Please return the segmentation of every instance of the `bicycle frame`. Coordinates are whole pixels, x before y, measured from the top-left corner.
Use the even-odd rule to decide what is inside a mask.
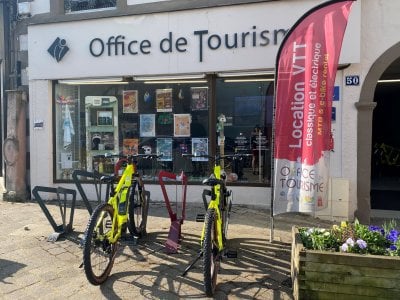
[[[212,199],[211,200],[208,206],[208,209],[214,209],[216,213],[216,221],[215,219],[217,226],[217,242],[218,250],[221,251],[224,249],[224,245],[222,231],[222,220],[220,208],[221,194],[221,184],[218,184],[213,187],[210,188],[214,190],[212,191],[212,195],[215,195],[215,199],[210,198]],[[213,173],[216,179],[221,180],[221,165],[215,163]],[[205,230],[205,224],[204,222],[201,237],[201,245],[203,245]]]
[[[107,202],[113,207],[115,218],[113,218],[113,222],[111,230],[108,233],[107,237],[110,243],[114,243],[121,237],[122,233],[122,225],[126,223],[127,221],[128,214],[127,214],[129,202],[126,196],[127,196],[128,192],[132,186],[134,175],[136,171],[136,167],[131,157],[129,160],[125,159],[120,159],[116,166],[116,170],[123,164],[121,163],[127,162],[127,165],[123,172],[121,177],[118,182],[117,187],[112,191],[112,195]],[[98,224],[96,224],[96,229],[99,227],[102,220],[100,217]],[[119,211],[124,211],[124,213],[120,214]]]

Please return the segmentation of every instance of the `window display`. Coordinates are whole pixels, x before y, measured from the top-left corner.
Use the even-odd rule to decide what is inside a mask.
[[[182,157],[183,152],[201,155],[214,155],[223,151],[226,155],[237,152],[254,154],[254,157],[234,164],[228,162],[224,167],[231,180],[238,184],[269,184],[270,162],[270,131],[272,120],[272,97],[268,94],[273,82],[250,82],[228,83],[223,79],[216,78],[215,91],[211,91],[205,80],[193,82],[189,80],[165,82],[131,82],[124,85],[102,84],[103,85],[55,84],[54,97],[55,136],[56,142],[55,181],[70,180],[73,169],[96,170],[102,173],[112,173],[114,168],[114,160],[97,157],[103,154],[123,154],[152,153],[163,154],[158,160],[138,162],[138,170],[146,180],[157,182],[158,171],[162,169],[174,172],[184,170],[190,181],[200,183],[210,172],[210,161],[207,157],[189,158]],[[219,139],[217,120],[218,115],[225,115],[223,144]],[[257,124],[260,128],[261,136],[252,139],[252,130]],[[259,144],[253,149],[254,142]]]
[[[227,119],[224,125],[224,150],[226,154],[237,152],[251,154],[248,159],[233,163],[232,166],[232,171],[237,177],[237,182],[260,183],[270,184],[271,162],[271,152],[270,147],[272,124],[273,92],[273,82],[269,79],[258,79],[253,82],[247,78],[242,81],[239,79],[232,81],[218,78],[216,86],[216,111],[218,115],[223,113]]]
[[[80,135],[79,118],[80,110],[78,97],[76,88],[68,86],[63,86],[56,91],[55,98],[56,128],[56,155],[55,159],[56,171],[56,177],[60,179],[66,179],[64,180],[72,179],[72,173],[75,168],[80,168],[79,159],[81,155],[81,149],[79,146],[79,133]]]
[[[86,140],[86,169],[90,172],[95,170],[101,172],[113,173],[113,163],[111,160],[105,162],[99,161],[98,155],[103,155],[108,152],[113,153],[119,153],[118,122],[118,105],[117,98],[112,96],[85,96],[85,108]],[[102,165],[104,163],[106,167]]]

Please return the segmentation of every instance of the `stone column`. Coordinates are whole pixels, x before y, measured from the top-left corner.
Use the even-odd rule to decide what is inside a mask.
[[[371,188],[371,160],[372,138],[372,125],[373,111],[377,104],[376,102],[361,102],[354,103],[358,111],[357,143],[357,208],[355,212],[355,217],[363,224],[370,224],[371,204],[370,194]]]
[[[27,101],[26,93],[21,91],[11,90],[13,91],[7,91],[7,116],[6,120],[7,124],[7,134],[3,144],[3,155],[5,166],[5,191],[3,195],[3,200],[14,201],[25,201],[27,198],[26,173],[26,115]]]

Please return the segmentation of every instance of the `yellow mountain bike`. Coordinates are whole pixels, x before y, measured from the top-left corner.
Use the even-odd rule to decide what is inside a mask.
[[[207,157],[215,160],[213,171],[209,178],[203,180],[203,184],[210,186],[210,190],[204,190],[203,195],[203,200],[206,207],[206,213],[197,215],[196,221],[203,221],[204,223],[200,239],[201,249],[198,256],[192,261],[181,276],[185,276],[187,273],[200,258],[203,257],[203,276],[204,290],[207,296],[212,296],[215,290],[217,281],[217,277],[220,265],[221,258],[224,256],[231,258],[236,257],[236,252],[226,248],[228,227],[230,214],[232,203],[232,191],[227,189],[226,182],[227,177],[225,172],[221,166],[224,159],[240,160],[244,157],[250,156],[247,154],[240,154],[220,155],[215,157],[190,155],[184,155],[182,156],[203,157]],[[211,197],[208,204],[205,196]]]
[[[145,192],[143,181],[136,168],[136,160],[140,157],[147,159],[153,159],[159,157],[156,155],[138,154],[129,156],[110,155],[106,157],[117,157],[119,158],[115,168],[115,174],[111,176],[104,176],[100,179],[109,185],[110,199],[105,203],[99,204],[94,210],[89,220],[83,242],[83,264],[85,273],[89,282],[94,285],[99,285],[106,281],[111,271],[113,264],[119,240],[127,227],[132,235],[139,237],[145,233],[148,212],[149,200]],[[119,179],[119,170],[123,171]],[[114,182],[118,182],[116,187],[114,189]]]

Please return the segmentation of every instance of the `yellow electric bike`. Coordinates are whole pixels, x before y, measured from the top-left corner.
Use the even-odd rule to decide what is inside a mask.
[[[133,236],[139,237],[145,233],[149,203],[149,199],[146,195],[143,181],[136,167],[136,160],[140,157],[146,159],[153,159],[159,156],[150,154],[128,155],[130,156],[110,155],[106,157],[119,157],[115,167],[115,174],[110,176],[104,176],[100,179],[109,185],[110,196],[107,202],[99,204],[94,210],[89,220],[83,242],[83,264],[85,273],[89,282],[94,285],[99,285],[106,281],[111,271],[115,257],[119,240],[127,227]],[[114,187],[115,181],[118,184]]]
[[[214,294],[217,282],[217,277],[220,266],[221,257],[236,258],[236,251],[228,250],[226,246],[227,242],[227,235],[229,220],[232,204],[232,191],[226,187],[227,176],[223,168],[223,159],[240,160],[251,154],[239,154],[217,155],[216,157],[189,155],[182,156],[203,157],[207,157],[214,160],[213,173],[207,179],[203,180],[203,184],[211,187],[203,191],[203,200],[206,207],[206,213],[197,215],[196,221],[204,221],[200,242],[201,248],[198,256],[192,261],[181,276],[185,276],[187,273],[200,258],[203,257],[203,281],[205,294],[210,297]],[[210,198],[209,204],[206,199],[207,196],[211,197]]]

